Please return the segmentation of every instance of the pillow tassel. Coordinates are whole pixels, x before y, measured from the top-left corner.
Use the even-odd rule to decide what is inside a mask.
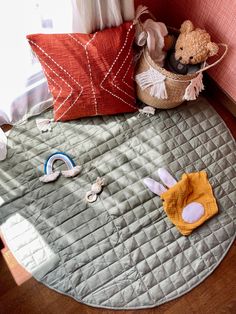
[[[44,132],[51,131],[52,127],[51,129],[51,125],[52,119],[46,119],[48,118],[42,119],[44,118],[40,119],[42,118],[38,119],[36,119],[36,124],[38,128],[41,132]]]
[[[195,78],[190,81],[190,83],[185,90],[185,93],[183,97],[184,100],[195,100],[198,96],[201,91],[204,90],[204,87],[202,79],[203,77],[202,73],[198,73],[200,74]]]
[[[160,99],[167,99],[168,97],[166,89],[165,81],[166,77],[162,74],[153,68],[150,67],[149,70],[146,71],[137,75],[136,75],[135,79],[138,84],[142,90],[147,89],[145,88],[150,88],[150,95],[154,97],[156,97]]]

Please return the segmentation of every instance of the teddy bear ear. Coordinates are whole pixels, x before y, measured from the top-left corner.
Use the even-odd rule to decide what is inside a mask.
[[[193,23],[189,20],[187,20],[183,22],[180,29],[180,33],[188,33],[194,30],[194,28]]]
[[[207,44],[207,48],[209,51],[209,56],[213,56],[216,55],[219,49],[218,45],[216,43],[210,42]]]

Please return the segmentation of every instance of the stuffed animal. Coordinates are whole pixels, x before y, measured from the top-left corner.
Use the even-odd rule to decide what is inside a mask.
[[[175,52],[170,55],[167,62],[167,67],[171,69],[174,72],[182,74],[191,73],[199,69],[201,64],[205,61],[210,57],[216,55],[219,49],[218,44],[211,42],[211,38],[209,34],[203,29],[198,28],[194,28],[193,24],[190,20],[186,20],[181,26],[179,35],[176,42],[175,47]],[[189,65],[197,65],[193,67]]]

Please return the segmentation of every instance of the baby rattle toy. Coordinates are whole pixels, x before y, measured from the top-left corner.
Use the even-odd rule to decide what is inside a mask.
[[[95,202],[97,199],[98,195],[102,190],[102,188],[105,184],[105,179],[103,178],[98,177],[96,180],[96,182],[92,185],[91,190],[86,193],[86,201],[90,203]]]

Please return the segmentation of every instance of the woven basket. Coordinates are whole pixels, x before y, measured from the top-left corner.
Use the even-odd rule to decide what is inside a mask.
[[[225,48],[223,55],[215,62],[201,69],[195,73],[188,74],[186,75],[176,74],[165,69],[156,64],[152,59],[149,54],[147,48],[144,49],[137,66],[135,75],[145,72],[152,68],[162,74],[166,77],[165,82],[166,90],[168,97],[167,99],[161,99],[150,95],[150,91],[151,87],[143,89],[137,84],[136,90],[137,92],[137,97],[143,102],[153,107],[161,109],[166,109],[173,108],[179,105],[184,101],[185,101],[184,97],[185,91],[192,79],[196,78],[198,75],[202,75],[202,72],[212,67],[221,61],[226,54],[228,49],[227,45],[223,44],[218,44]]]

